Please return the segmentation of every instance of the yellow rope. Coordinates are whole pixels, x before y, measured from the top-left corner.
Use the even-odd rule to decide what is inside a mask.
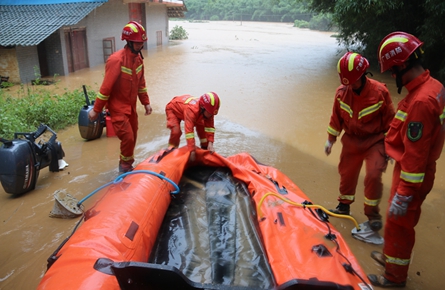
[[[258,202],[257,210],[260,220],[260,221],[264,218],[261,210],[261,206],[265,198],[271,195],[275,196],[283,201],[288,203],[292,205],[299,206],[305,208],[318,208],[322,210],[327,214],[336,217],[341,218],[345,218],[353,221],[358,231],[360,230],[360,227],[356,220],[351,216],[347,215],[344,215],[336,214],[328,210],[322,206],[320,205],[308,205],[294,202],[294,201],[272,192],[268,192],[261,198],[259,204]]]

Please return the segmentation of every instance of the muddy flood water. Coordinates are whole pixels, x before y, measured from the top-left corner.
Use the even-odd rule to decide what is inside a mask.
[[[140,125],[135,162],[140,162],[167,145],[169,131],[165,127],[164,107],[173,96],[185,94],[199,96],[208,91],[217,91],[222,101],[220,112],[216,117],[215,150],[225,156],[247,151],[261,162],[276,167],[290,177],[309,197],[313,203],[333,209],[337,204],[339,178],[337,168],[341,146],[340,142],[334,145],[332,154],[327,158],[323,152],[335,89],[340,84],[335,64],[344,52],[331,33],[294,28],[291,24],[279,23],[225,22],[198,23],[170,22],[170,29],[179,24],[190,34],[187,40],[171,41],[170,45],[145,51],[146,78],[153,111],[151,116],[143,116],[142,106],[138,104]],[[81,138],[77,124],[57,133],[66,155],[64,159],[70,166],[59,172],[49,172],[48,168],[41,169],[35,190],[16,198],[0,189],[0,289],[35,289],[46,271],[46,260],[72,231],[78,219],[64,219],[50,218],[49,214],[54,204],[53,194],[58,190],[64,190],[80,200],[93,191],[118,176],[119,139],[107,138],[105,132],[100,139],[87,142]],[[416,242],[412,257],[406,289],[444,289],[445,246],[445,155],[438,163],[435,186],[423,205],[421,218],[416,230]],[[350,233],[354,226],[350,220],[331,218],[331,222],[345,237],[365,272],[379,274],[383,269],[369,257],[372,250],[381,250],[383,246],[367,244],[353,238]],[[98,91],[103,78],[104,65],[75,72],[67,77],[58,77],[59,83],[51,89],[55,91],[63,89],[80,89],[84,84]],[[360,177],[356,201],[351,207],[352,215],[359,223],[366,221],[363,211],[363,176]],[[396,105],[405,93],[397,94],[394,79],[372,70],[373,78],[387,83]],[[386,211],[393,165],[389,165],[384,177],[384,194],[381,206],[382,214]],[[83,204],[88,208],[93,202],[87,201]],[[186,143],[183,137],[181,146]]]

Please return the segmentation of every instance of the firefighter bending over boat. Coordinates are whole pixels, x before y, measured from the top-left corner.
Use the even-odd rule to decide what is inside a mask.
[[[128,41],[124,48],[111,55],[106,62],[104,79],[94,105],[94,109],[89,112],[89,119],[93,122],[106,105],[110,114],[113,127],[115,133],[120,140],[120,159],[118,168],[119,172],[124,173],[133,170],[134,156],[134,149],[136,144],[138,127],[138,117],[136,107],[138,97],[145,110],[145,115],[150,115],[152,112],[145,82],[143,58],[141,52],[144,43],[147,39],[146,33],[144,27],[140,24],[134,21],[130,21],[123,29],[121,39]]]
[[[182,134],[181,125],[180,127],[181,121],[184,121],[185,136],[188,148],[190,152],[190,160],[191,162],[195,161],[196,156],[195,135],[195,126],[199,139],[201,148],[208,150],[212,153],[214,152],[214,135],[215,131],[214,124],[214,116],[217,115],[220,105],[220,100],[218,96],[215,92],[209,92],[204,94],[199,98],[188,95],[176,96],[167,104],[165,109],[167,121],[167,126],[170,130],[169,147],[178,147],[180,143],[180,138]]]
[[[344,134],[341,139],[342,149],[338,166],[340,177],[339,195],[338,199],[339,203],[336,209],[330,210],[334,213],[348,215],[350,214],[350,206],[355,200],[356,188],[363,161],[366,165],[366,173],[364,183],[364,212],[368,219],[370,228],[374,231],[382,229],[382,219],[379,206],[383,191],[382,174],[387,169],[387,157],[384,146],[384,137],[395,114],[393,103],[386,85],[367,77],[369,64],[368,60],[358,53],[348,52],[340,58],[337,67],[341,84],[336,90],[334,102],[328,130],[328,138],[325,144],[325,154],[329,155],[336,140],[343,130]]]

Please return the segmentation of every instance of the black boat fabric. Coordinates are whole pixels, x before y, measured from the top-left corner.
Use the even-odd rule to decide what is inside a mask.
[[[174,267],[193,282],[205,284],[216,284],[228,286],[250,287],[260,289],[271,289],[274,285],[273,276],[265,255],[258,232],[256,212],[252,205],[250,196],[245,185],[233,178],[231,172],[225,168],[192,167],[186,170],[180,184],[181,191],[172,201],[165,217],[148,262],[155,264]]]

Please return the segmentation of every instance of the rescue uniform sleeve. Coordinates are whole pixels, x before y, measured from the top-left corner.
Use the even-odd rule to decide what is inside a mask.
[[[384,127],[384,132],[386,133],[389,129],[391,123],[395,115],[395,110],[394,105],[390,96],[390,94],[385,85],[385,90],[383,91],[383,95],[385,107],[383,109],[383,121],[382,123]]]
[[[141,103],[143,106],[150,104],[150,102],[146,85],[146,82],[144,72],[144,65],[142,64],[141,74],[139,82],[138,91],[138,96]]]
[[[184,124],[185,136],[187,144],[189,151],[194,151],[195,149],[195,138],[194,131],[197,118],[196,114],[195,113],[192,109],[190,105],[185,108],[184,117]]]
[[[94,111],[101,112],[108,101],[114,85],[117,81],[121,73],[121,64],[120,60],[112,55],[107,61],[105,68],[105,73],[103,82],[100,88],[99,93],[96,99],[94,106]]]
[[[330,119],[329,125],[327,130],[328,136],[328,140],[333,143],[334,143],[341,132],[343,127],[343,121],[341,117],[340,106],[338,91],[337,89],[333,105],[332,113]]]
[[[401,169],[400,182],[397,189],[398,193],[404,196],[409,196],[414,195],[415,191],[421,186],[425,176],[426,167],[429,161],[430,149],[435,127],[438,123],[437,116],[441,115],[436,112],[436,106],[431,103],[432,98],[427,101],[419,101],[414,103],[407,112],[407,118],[403,125],[402,130],[403,143],[405,150],[400,161]]]
[[[214,121],[214,116],[213,116],[210,118],[205,120],[204,125],[205,125],[204,129],[206,133],[206,137],[208,142],[210,142],[214,143],[214,136],[215,132]]]

